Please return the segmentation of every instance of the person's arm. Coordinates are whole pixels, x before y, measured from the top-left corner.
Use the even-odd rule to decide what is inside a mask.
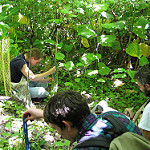
[[[144,137],[150,141],[150,131],[145,130],[141,129],[142,133],[143,133]]]
[[[35,119],[38,119],[43,118],[43,110],[34,108],[30,108],[24,112],[22,118],[26,118],[25,121],[26,123],[28,120],[32,120],[31,121]]]
[[[134,113],[132,109],[130,108],[126,108],[125,111],[125,115],[129,117],[131,119],[133,119],[134,115]]]
[[[56,66],[55,66],[47,71],[43,73],[35,75],[27,66],[28,65],[24,64],[21,70],[21,71],[25,77],[28,77],[28,71],[29,73],[29,79],[33,81],[38,81],[44,78],[45,77],[49,76],[51,74],[55,73],[56,69]]]

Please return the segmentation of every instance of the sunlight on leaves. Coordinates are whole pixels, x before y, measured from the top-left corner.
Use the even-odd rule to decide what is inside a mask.
[[[90,71],[89,70],[88,75],[92,76],[90,75],[94,75],[98,74],[98,70],[91,70],[93,71]]]
[[[29,24],[29,22],[26,16],[25,16],[20,13],[18,15],[18,22],[21,24]]]
[[[142,55],[146,57],[150,56],[150,46],[144,43],[140,43],[139,45],[141,52]]]
[[[130,43],[126,49],[126,53],[134,57],[141,57],[142,54],[141,54],[139,45],[136,43],[131,43],[131,45]]]
[[[111,46],[113,41],[115,41],[116,37],[115,35],[102,35],[98,37],[97,38],[98,44],[101,44],[103,46]]]
[[[65,68],[68,70],[72,70],[74,66],[74,63],[72,61],[68,61],[68,62],[64,64]]]

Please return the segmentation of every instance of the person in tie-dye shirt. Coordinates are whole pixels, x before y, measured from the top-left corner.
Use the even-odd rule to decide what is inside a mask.
[[[77,145],[89,139],[94,137],[101,136],[105,137],[109,139],[111,135],[107,134],[104,134],[104,129],[110,129],[112,126],[110,122],[101,118],[110,114],[120,119],[125,125],[129,131],[142,135],[141,130],[123,114],[119,112],[115,111],[111,111],[98,115],[91,113],[91,112],[86,101],[86,98],[82,96],[79,92],[73,91],[62,91],[64,92],[59,92],[57,93],[52,97],[50,99],[43,110],[31,108],[24,112],[23,114],[23,118],[26,117],[25,121],[37,119],[44,117],[44,120],[64,138],[68,140],[72,143],[76,141],[77,141]],[[91,147],[81,148],[73,148],[76,149],[97,150],[100,148],[89,146]],[[107,149],[103,148],[103,150]]]

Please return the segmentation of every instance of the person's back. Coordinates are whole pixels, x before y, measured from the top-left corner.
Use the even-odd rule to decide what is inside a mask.
[[[25,56],[23,55],[19,55],[17,56],[10,61],[10,65],[11,77],[11,82],[17,83],[20,82],[21,78],[22,78],[23,74],[21,71],[22,68],[24,64],[27,64],[25,60]]]
[[[113,128],[112,124],[108,121],[106,119],[102,119],[110,115],[112,115],[121,121],[127,129],[127,131],[133,132],[142,136],[142,134],[139,128],[130,120],[123,114],[119,112],[114,111],[110,111],[102,114],[98,116],[91,114],[86,118],[82,124],[80,130],[79,128],[79,133],[77,137],[78,144],[77,145],[75,148],[75,150],[81,149],[86,149],[103,150],[107,150],[111,141],[114,138],[120,135],[122,133],[117,133],[113,134],[113,136],[106,131],[111,131]],[[100,142],[103,143],[104,140],[104,142],[104,144],[100,149]],[[89,140],[91,142],[88,144]],[[99,146],[95,146],[98,145],[99,143]],[[102,136],[102,140],[101,138]],[[92,138],[92,142],[91,140]]]

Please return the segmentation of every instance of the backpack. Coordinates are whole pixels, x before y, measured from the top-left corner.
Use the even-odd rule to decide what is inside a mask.
[[[111,141],[109,150],[150,150],[150,141],[149,141],[143,137],[135,133],[131,132],[127,132],[125,133]]]
[[[149,97],[146,102],[143,103],[143,104],[135,114],[132,120],[132,122],[136,125],[138,125],[140,121],[143,114],[144,109],[149,102],[150,102],[150,101]]]
[[[150,141],[149,141],[143,137],[135,133],[129,132],[129,131],[121,120],[116,117],[112,115],[108,115],[103,118],[109,121],[113,126],[113,128],[111,129],[104,129],[104,133],[106,134],[110,134],[111,135],[111,139],[110,140],[105,138],[106,137],[100,136],[99,136],[91,138],[90,139],[76,145],[75,148],[82,148],[95,147],[99,147],[99,149],[116,150],[150,150]],[[138,143],[138,145],[137,145],[133,143]],[[135,147],[139,145],[142,145],[138,147]],[[125,143],[124,141],[126,141],[126,145]],[[116,136],[117,134],[117,138]]]

